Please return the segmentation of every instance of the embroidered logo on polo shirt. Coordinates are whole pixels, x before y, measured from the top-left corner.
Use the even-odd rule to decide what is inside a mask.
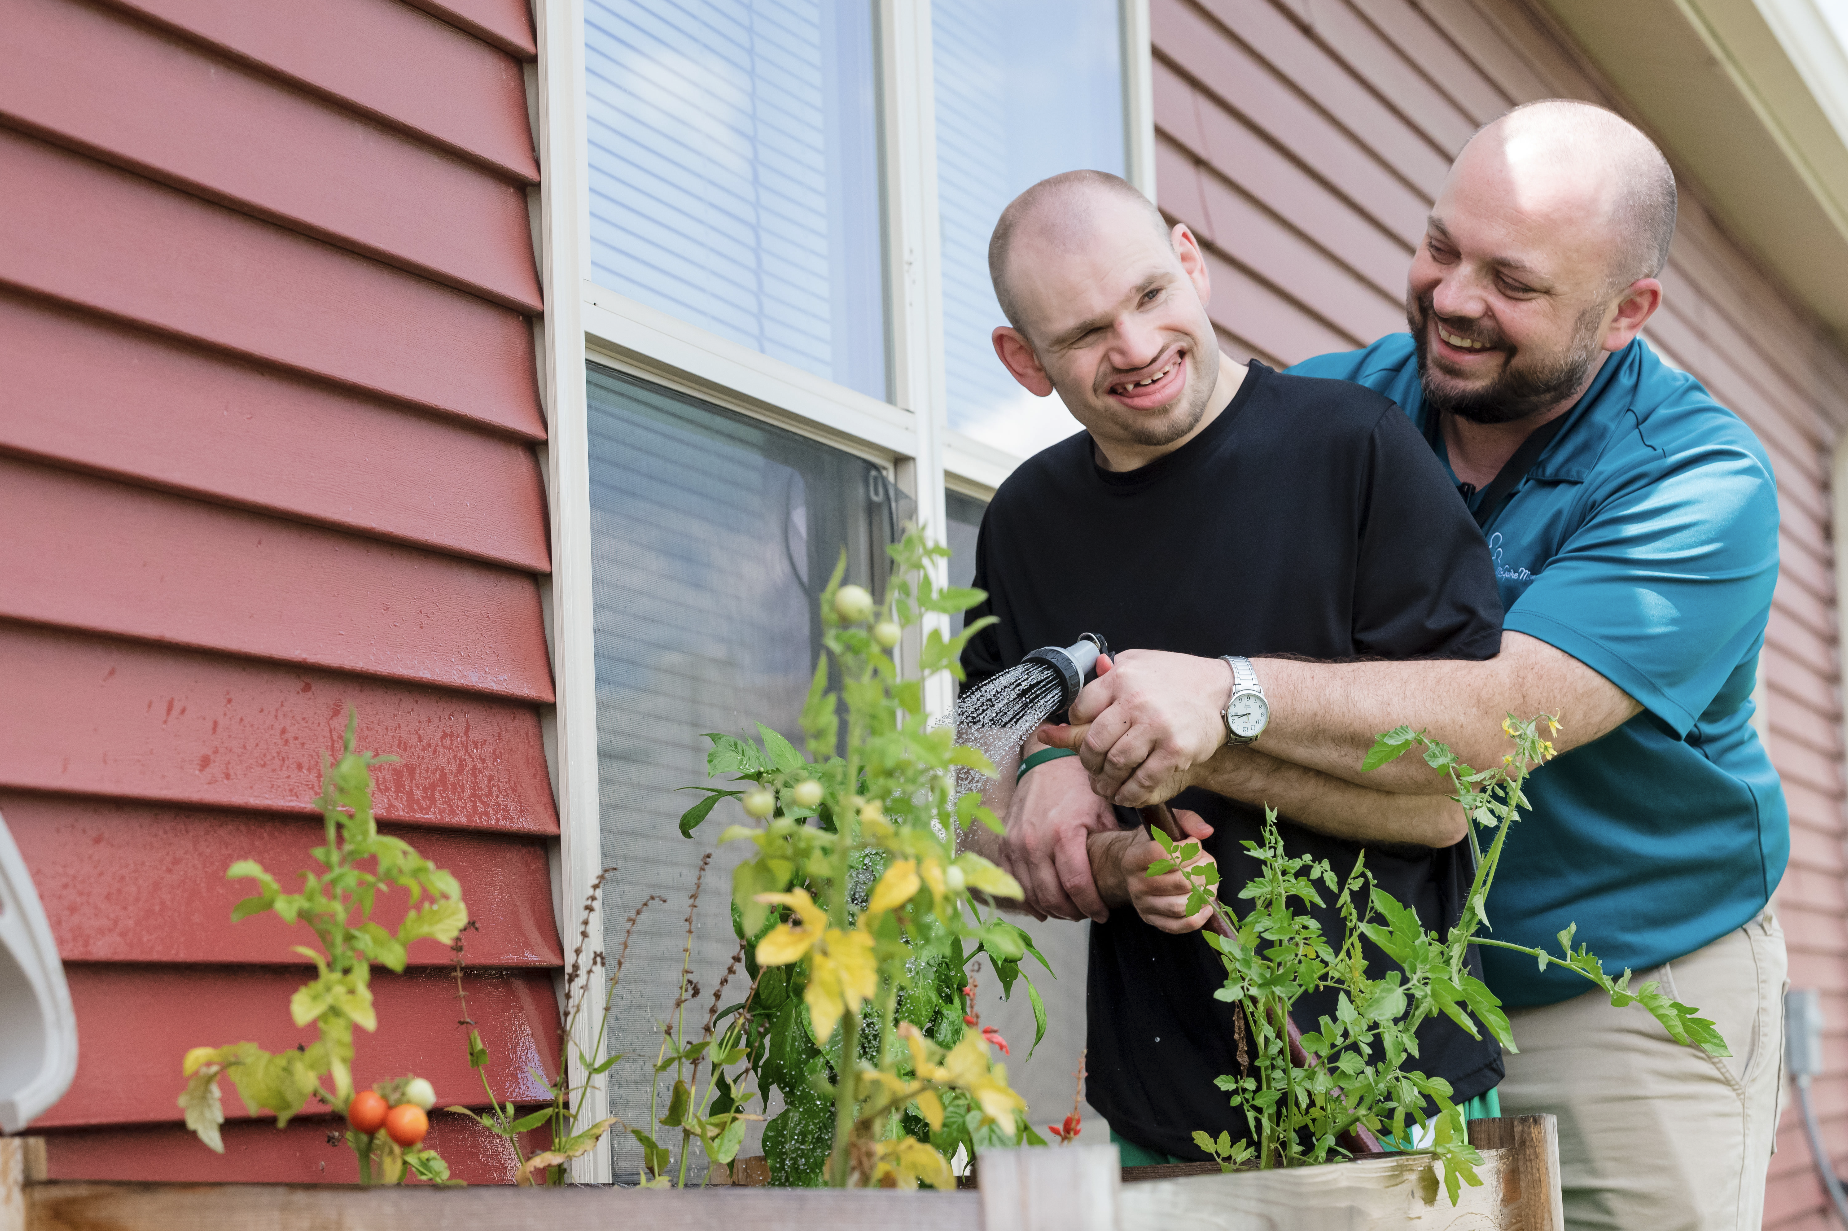
[[[1533,574],[1525,567],[1504,564],[1503,533],[1497,532],[1489,535],[1488,542],[1494,563],[1496,575],[1499,580],[1527,581],[1533,579]]]

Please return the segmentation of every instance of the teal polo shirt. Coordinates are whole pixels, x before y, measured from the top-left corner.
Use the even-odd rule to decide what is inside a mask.
[[[1543,640],[1596,670],[1645,707],[1621,727],[1539,768],[1525,790],[1533,809],[1511,832],[1487,908],[1496,938],[1557,951],[1556,933],[1570,925],[1612,973],[1645,970],[1694,951],[1752,920],[1767,904],[1787,865],[1789,816],[1778,778],[1751,722],[1758,660],[1778,571],[1778,510],[1773,473],[1766,453],[1749,428],[1685,372],[1670,368],[1639,338],[1611,357],[1503,507],[1485,527],[1506,613],[1505,628]],[[1441,434],[1427,423],[1412,338],[1395,333],[1362,350],[1313,358],[1289,370],[1297,374],[1352,380],[1384,394],[1404,408],[1449,466]],[[1510,1006],[1544,1006],[1586,992],[1584,979],[1503,950],[1484,948],[1487,981]]]

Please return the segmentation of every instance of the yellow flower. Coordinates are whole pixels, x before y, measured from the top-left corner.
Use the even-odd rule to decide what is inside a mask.
[[[907,1135],[901,1139],[879,1142],[877,1159],[871,1180],[873,1186],[915,1189],[921,1180],[942,1191],[955,1188],[955,1178],[948,1163],[937,1150]]]
[[[873,954],[874,938],[864,930],[844,931],[829,928],[820,943],[810,950],[808,980],[804,995],[818,1042],[826,1044],[844,1011],[858,1012],[863,1002],[876,994],[878,985],[877,964]]]
[[[1508,736],[1513,737],[1517,736],[1518,732],[1511,716],[1503,718],[1502,729]]]
[[[946,886],[944,876],[944,869],[941,861],[935,858],[928,858],[923,861],[919,869],[924,883],[930,887],[934,896],[940,901],[946,897]]]
[[[799,888],[787,893],[767,893],[756,895],[755,900],[760,904],[789,906],[797,915],[794,923],[781,923],[759,941],[755,959],[761,966],[780,966],[796,962],[813,947],[824,934],[827,921],[825,913],[814,903],[806,891]]]
[[[919,891],[920,883],[916,860],[900,860],[893,863],[882,876],[873,891],[868,907],[869,913],[877,913],[893,909],[907,902]]]

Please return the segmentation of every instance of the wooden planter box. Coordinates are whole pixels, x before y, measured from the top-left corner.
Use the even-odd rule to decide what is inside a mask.
[[[0,1140],[0,1231],[183,1231],[188,1228],[264,1231],[462,1231],[485,1227],[500,1231],[600,1231],[786,1228],[823,1231],[1175,1231],[1209,1228],[1221,1231],[1351,1231],[1368,1228],[1426,1231],[1563,1231],[1556,1132],[1552,1116],[1474,1122],[1470,1133],[1485,1156],[1481,1187],[1463,1189],[1459,1206],[1450,1205],[1429,1158],[1412,1154],[1285,1171],[1179,1175],[1190,1168],[1119,1168],[1113,1146],[1072,1146],[987,1152],[981,1156],[977,1191],[912,1193],[724,1187],[685,1192],[588,1187],[541,1190],[484,1187],[363,1189],[328,1185],[204,1185],[46,1181],[42,1144],[28,1139]]]

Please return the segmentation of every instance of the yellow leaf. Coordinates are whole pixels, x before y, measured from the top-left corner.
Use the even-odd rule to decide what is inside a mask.
[[[915,1097],[914,1102],[919,1112],[930,1126],[933,1132],[940,1131],[943,1123],[944,1111],[941,1100],[935,1091],[926,1090]]]
[[[864,931],[843,931],[830,929],[820,944],[811,951],[808,983],[804,994],[818,1041],[826,1043],[844,1011],[858,1012],[863,1002],[877,993],[877,965],[872,953],[874,939]]]
[[[920,869],[923,881],[928,885],[937,899],[942,900],[946,895],[946,890],[943,867],[940,861],[934,858],[923,860]]]
[[[203,1064],[209,1061],[215,1061],[220,1049],[215,1047],[203,1046],[190,1049],[186,1054],[183,1061],[183,1075],[190,1076]]]
[[[805,890],[797,889],[787,893],[766,893],[755,895],[754,901],[762,904],[790,906],[796,914],[796,922],[779,924],[759,942],[755,957],[762,966],[780,966],[796,962],[815,945],[826,929],[826,915],[812,900]]]
[[[871,1179],[874,1186],[887,1186],[883,1183],[889,1176],[894,1182],[889,1186],[912,1190],[920,1180],[940,1190],[954,1189],[955,1178],[947,1162],[937,1150],[909,1136],[895,1140],[880,1142],[878,1149],[878,1159]]]
[[[1024,898],[1024,892],[1018,881],[1004,870],[978,855],[964,854],[957,859],[955,865],[963,870],[967,886],[995,897],[1019,899]]]
[[[1027,1105],[1023,1098],[1006,1085],[1004,1066],[996,1066],[994,1075],[983,1079],[974,1084],[968,1091],[974,1096],[984,1112],[1004,1135],[1013,1137],[1016,1125],[1016,1112],[1025,1110]]]
[[[882,876],[873,891],[868,908],[872,914],[892,910],[910,900],[918,891],[921,884],[915,860],[901,860],[893,863]]]

